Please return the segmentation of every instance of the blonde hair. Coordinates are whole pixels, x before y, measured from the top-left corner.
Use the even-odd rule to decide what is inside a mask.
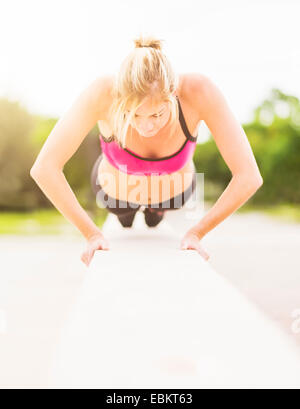
[[[109,111],[109,119],[113,132],[113,137],[123,149],[126,147],[126,136],[130,123],[135,116],[136,111],[142,104],[145,97],[150,96],[153,100],[169,102],[171,109],[170,122],[172,135],[178,116],[178,106],[176,96],[170,93],[176,90],[179,82],[178,76],[174,72],[169,61],[162,51],[162,40],[156,38],[152,36],[141,36],[138,38],[134,39],[135,48],[125,59],[122,63],[119,71],[115,79],[113,89],[113,101]]]

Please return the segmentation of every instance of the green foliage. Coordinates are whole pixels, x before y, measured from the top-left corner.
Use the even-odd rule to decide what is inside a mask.
[[[30,176],[30,170],[47,138],[56,124],[57,119],[40,116],[31,114],[17,102],[4,99],[0,99],[0,211],[27,211],[39,208],[53,208],[52,204]],[[66,177],[81,204],[92,210],[97,211],[96,201],[89,185],[90,173],[93,165],[101,151],[98,136],[98,131],[96,125],[88,135],[77,151],[66,165],[64,171]]]
[[[54,208],[50,209],[45,209],[26,212],[0,212],[0,234],[10,234],[14,235],[19,234],[25,235],[60,234],[64,234],[66,233],[80,236],[80,232],[73,226]],[[102,209],[94,219],[95,223],[101,228],[107,216],[107,211]]]
[[[54,127],[57,121],[56,119],[52,118],[47,118],[43,116],[35,115],[33,116],[34,122],[34,127],[31,133],[30,137],[31,141],[34,146],[39,146],[44,143],[50,133]]]
[[[37,152],[31,142],[30,135],[34,127],[34,121],[31,115],[17,102],[4,99],[0,99],[0,200],[0,208],[9,209],[20,209],[33,208],[39,205],[38,192],[34,186],[29,174],[29,170],[34,161]]]
[[[249,201],[253,204],[259,204],[300,203],[300,104],[298,99],[293,96],[286,95],[277,89],[272,89],[269,99],[264,100],[255,110],[253,123],[244,124],[243,128],[248,138],[264,181],[263,185]],[[224,189],[231,179],[231,173],[221,156],[212,137],[206,143],[197,146],[195,157],[196,171],[205,173],[205,193],[208,200],[212,199],[210,193],[211,189],[207,189],[211,183],[217,186],[215,200]]]

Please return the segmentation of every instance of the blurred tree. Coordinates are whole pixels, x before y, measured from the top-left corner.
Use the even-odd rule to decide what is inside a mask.
[[[29,171],[34,160],[35,154],[30,138],[30,135],[34,126],[34,121],[32,117],[25,108],[21,106],[19,102],[0,99],[0,208],[5,209],[25,209],[34,207],[38,205],[37,192],[29,175]]]
[[[0,210],[32,210],[36,208],[48,208],[54,207],[30,176],[30,170],[43,145],[58,119],[31,114],[18,102],[0,98]],[[90,172],[94,163],[101,151],[98,136],[98,130],[96,125],[88,135],[78,150],[66,165],[64,171],[67,179],[82,205],[95,209],[96,203],[89,185]]]
[[[249,201],[255,204],[300,203],[300,100],[293,96],[287,95],[277,89],[272,89],[269,97],[255,108],[253,122],[242,125],[250,143],[263,178],[264,184]],[[205,195],[208,200],[216,199],[225,188],[231,177],[231,173],[219,152],[211,135],[207,142],[198,146],[194,158],[197,171],[205,173]],[[210,194],[212,189],[206,189],[211,183],[216,186],[212,198]]]
[[[244,125],[244,129],[248,136],[262,174],[265,183],[262,187],[252,199],[253,203],[266,203],[270,204],[287,203],[300,203],[300,104],[299,99],[293,96],[287,95],[277,89],[272,89],[269,98],[263,101],[261,105],[256,108],[254,112],[254,120],[252,124]]]

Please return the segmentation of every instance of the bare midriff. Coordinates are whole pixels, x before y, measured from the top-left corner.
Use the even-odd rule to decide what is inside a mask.
[[[180,194],[190,186],[192,182],[193,174],[195,171],[195,166],[192,160],[187,163],[184,167],[178,171],[171,174],[157,176],[153,175],[149,176],[130,175],[120,171],[110,164],[104,156],[99,165],[98,178],[104,192],[111,197],[121,200],[139,204],[153,204],[165,201],[175,196]]]

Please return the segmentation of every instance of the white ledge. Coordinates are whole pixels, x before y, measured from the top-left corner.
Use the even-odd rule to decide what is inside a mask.
[[[242,295],[220,272],[216,272],[195,250],[179,250],[181,235],[173,230],[166,220],[154,229],[145,226],[142,213],[138,213],[133,229],[122,228],[113,214],[109,216],[102,230],[110,243],[110,251],[97,251],[87,272],[81,294],[65,328],[54,361],[51,382],[52,386],[74,388],[149,388],[161,387],[172,388],[296,388],[300,386],[300,364],[299,349],[292,338],[288,337],[280,328]]]

